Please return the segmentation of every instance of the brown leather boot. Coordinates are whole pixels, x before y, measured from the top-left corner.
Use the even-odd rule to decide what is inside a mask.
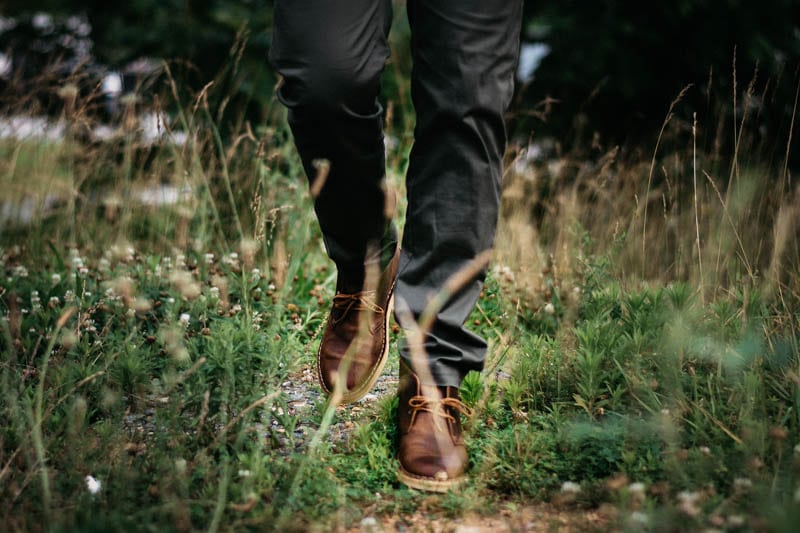
[[[459,400],[458,388],[454,387],[432,387],[433,397],[426,397],[418,377],[401,360],[400,369],[398,420],[399,438],[398,457],[400,464],[398,475],[399,481],[411,488],[434,492],[445,492],[458,486],[468,479],[464,476],[468,463],[468,458],[462,435],[460,414],[471,416],[471,410]]]
[[[346,367],[346,389],[339,403],[343,404],[355,402],[369,392],[379,377],[386,363],[389,349],[388,328],[400,255],[399,247],[393,258],[382,272],[376,289],[371,291],[345,292],[338,289],[320,343],[317,359],[318,378],[323,391],[330,396],[342,371]],[[368,331],[359,338],[360,319],[364,312],[369,318]]]

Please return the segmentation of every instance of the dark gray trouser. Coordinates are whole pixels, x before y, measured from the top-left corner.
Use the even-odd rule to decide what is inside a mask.
[[[513,78],[518,52],[523,0],[407,0],[409,21],[412,33],[412,98],[418,118],[407,177],[408,206],[396,293],[417,317],[446,280],[479,253],[492,247],[496,228],[506,135],[503,115],[513,94]],[[359,285],[362,280],[368,245],[377,243],[384,257],[395,249],[397,234],[393,224],[385,219],[385,162],[378,80],[389,55],[387,39],[391,21],[391,0],[276,0],[271,62],[284,79],[277,96],[289,108],[289,122],[308,177],[315,179],[314,159],[328,159],[331,172],[314,204],[328,253],[338,267],[341,286]],[[433,376],[439,385],[459,386],[466,372],[482,369],[487,343],[463,327],[479,296],[484,276],[480,276],[455,295],[440,312],[425,343]],[[401,346],[401,356],[410,362],[407,346]]]

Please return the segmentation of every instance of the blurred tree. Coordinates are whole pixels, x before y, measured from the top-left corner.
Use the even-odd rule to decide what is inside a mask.
[[[640,140],[642,135],[656,133],[670,103],[689,83],[694,85],[682,103],[703,116],[720,114],[720,103],[730,102],[733,92],[735,50],[739,102],[758,64],[759,98],[767,110],[759,116],[770,128],[791,116],[800,50],[800,0],[677,0],[669,2],[643,2],[636,0],[608,0],[601,2],[574,0],[551,2],[526,0],[522,40],[547,44],[550,51],[536,71],[533,81],[520,85],[513,128],[519,132],[534,130],[581,145],[597,133],[609,143]],[[85,14],[91,24],[94,55],[99,63],[117,68],[139,57],[171,59],[172,70],[188,91],[201,89],[209,80],[216,80],[214,93],[221,100],[230,95],[235,96],[226,107],[229,116],[244,113],[256,122],[267,114],[275,78],[267,63],[273,0],[132,0],[117,3],[97,0],[4,0],[5,16],[30,16],[39,11],[57,14]],[[388,68],[386,90],[388,99],[395,99],[404,87],[393,76],[407,77],[407,49],[395,55],[404,69]],[[528,112],[547,97],[557,100],[548,116]],[[246,36],[246,47],[230,54],[237,36]],[[397,114],[411,111],[407,104],[395,110]],[[397,0],[400,17],[404,1]],[[0,50],[6,46],[0,31]],[[781,103],[769,108],[771,99]],[[767,78],[771,85],[763,91]]]
[[[800,64],[800,0],[680,0],[669,2],[641,2],[637,0],[608,0],[601,2],[563,0],[559,2],[526,1],[523,40],[547,43],[551,51],[535,74],[535,79],[522,90],[522,107],[530,107],[550,96],[559,101],[545,124],[524,120],[517,122],[566,137],[570,133],[584,141],[598,131],[614,142],[639,139],[646,132],[657,132],[671,101],[689,84],[693,84],[684,101],[693,111],[719,113],[712,105],[732,101],[735,54],[739,102],[751,79],[758,64],[760,88],[771,78],[769,90],[757,97],[771,100],[778,90],[780,109],[771,109],[783,118],[790,112],[797,81],[795,70]]]
[[[270,99],[276,78],[267,65],[273,0],[133,0],[118,3],[95,0],[7,0],[2,13],[20,20],[32,20],[36,13],[43,12],[55,16],[84,15],[90,22],[93,60],[110,68],[118,69],[139,58],[165,59],[170,62],[172,72],[180,81],[187,94],[197,91],[210,81],[215,80],[215,87],[211,94],[220,102],[226,100],[226,113],[230,116],[244,113],[254,120],[263,119],[264,103]],[[21,42],[5,43],[0,32],[0,49],[12,45],[21,46]]]

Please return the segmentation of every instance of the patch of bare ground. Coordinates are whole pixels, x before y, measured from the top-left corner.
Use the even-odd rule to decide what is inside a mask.
[[[479,533],[534,532],[563,532],[606,531],[610,529],[608,517],[598,510],[560,509],[550,504],[538,504],[499,512],[493,516],[485,516],[471,513],[455,519],[444,518],[420,512],[406,516],[389,516],[377,518],[368,517],[362,520],[359,526],[347,531],[373,533],[388,532]]]

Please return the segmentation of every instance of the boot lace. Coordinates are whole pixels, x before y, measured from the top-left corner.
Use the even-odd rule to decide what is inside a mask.
[[[447,397],[439,399],[434,399],[419,395],[410,398],[409,402],[412,412],[410,424],[410,429],[414,425],[418,412],[428,412],[432,413],[435,426],[439,431],[443,431],[442,420],[456,423],[456,419],[451,412],[461,413],[468,417],[473,416],[473,411],[461,401],[455,398]]]
[[[338,318],[332,317],[334,325],[342,320],[352,311],[368,311],[376,315],[384,313],[384,309],[375,303],[375,291],[362,291],[357,293],[347,294],[342,293],[334,295],[333,304],[333,309],[339,311]]]

